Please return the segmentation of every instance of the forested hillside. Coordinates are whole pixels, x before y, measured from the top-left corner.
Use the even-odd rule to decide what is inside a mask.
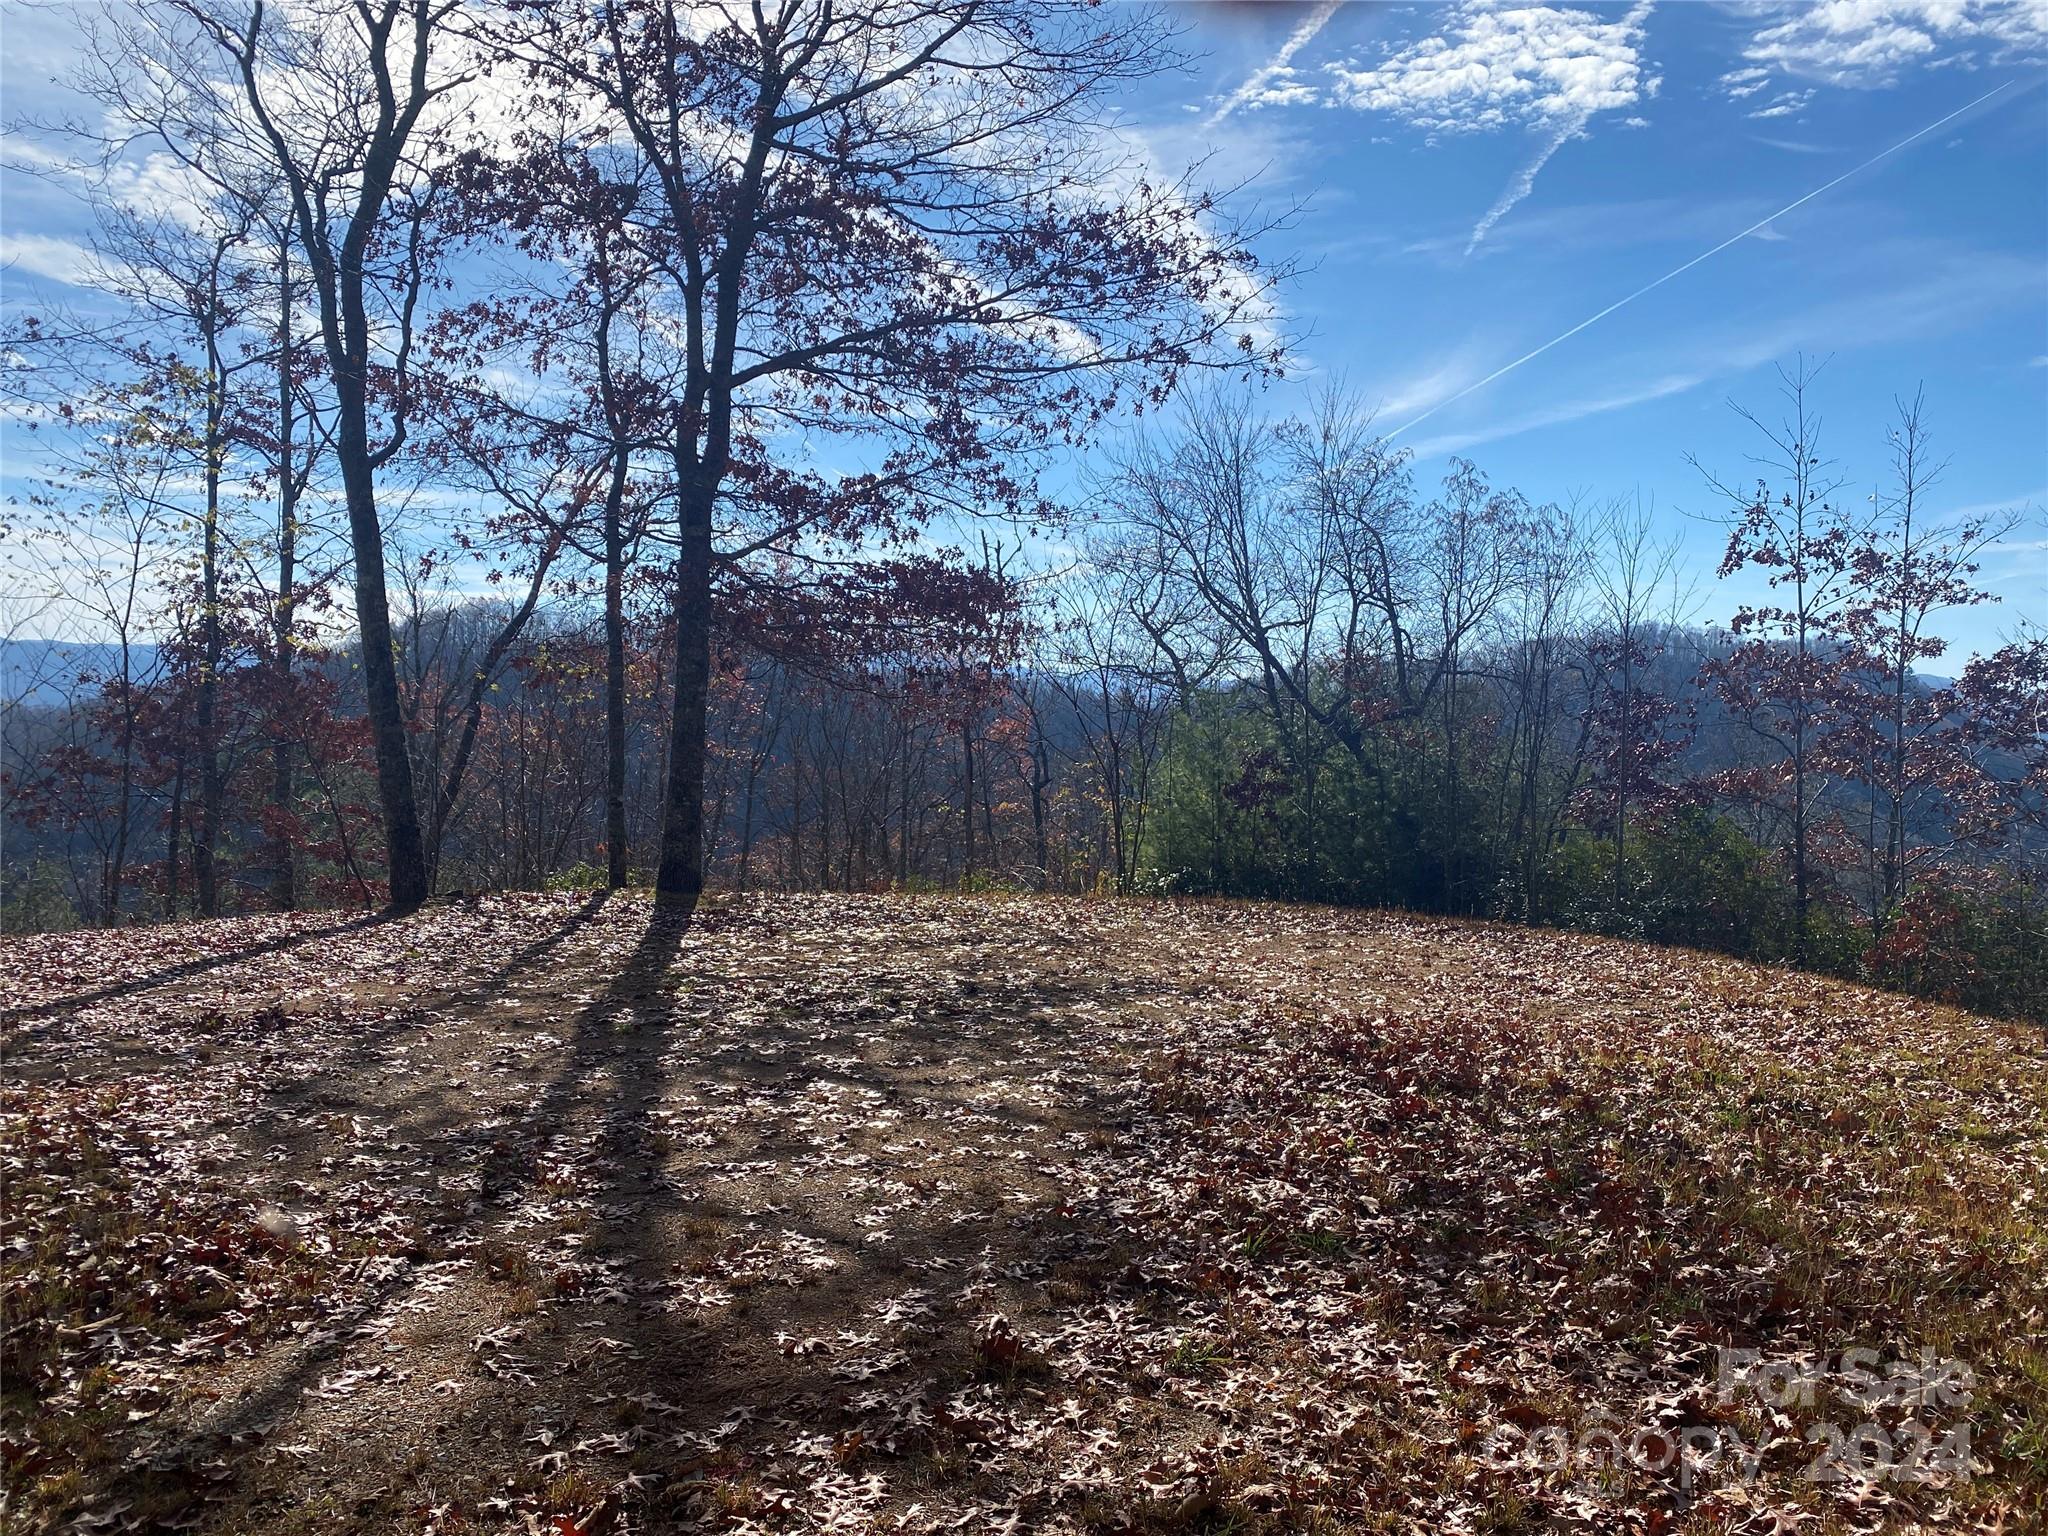
[[[1974,562],[2008,523],[1914,528],[1915,480],[1861,522],[1814,502],[1802,606],[1740,609],[1725,628],[1679,621],[1705,604],[1639,507],[1538,508],[1468,468],[1428,499],[1364,423],[1325,419],[1313,461],[1301,421],[1266,422],[1233,400],[1174,440],[1147,441],[1098,505],[1088,559],[1063,573],[1011,577],[994,545],[983,573],[999,604],[943,650],[885,627],[860,635],[722,629],[709,682],[703,862],[725,889],[977,889],[1244,895],[1499,916],[1793,961],[1999,1012],[2047,1011],[2048,643],[2030,633],[1936,681],[1942,614],[1988,600]],[[275,662],[254,642],[209,675],[232,703],[215,716],[216,821],[196,812],[191,651],[143,650],[125,684],[104,647],[43,670],[78,680],[65,703],[31,691],[10,713],[8,920],[17,929],[380,899],[382,856],[355,644],[294,646],[289,719],[280,715]],[[415,779],[438,787],[424,849],[440,889],[542,888],[647,878],[663,822],[674,640],[658,572],[646,572],[649,608],[622,611],[617,737],[608,730],[605,627],[564,574],[545,605],[458,598],[423,558],[398,610],[394,651]],[[1764,486],[1731,511],[1727,563],[1791,582]],[[1924,423],[1910,413],[1892,434],[1906,464],[1926,452]],[[217,874],[209,903],[195,875],[202,838]]]

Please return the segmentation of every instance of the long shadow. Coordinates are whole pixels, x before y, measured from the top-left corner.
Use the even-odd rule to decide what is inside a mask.
[[[483,977],[422,998],[418,1007],[485,1007],[502,995],[515,977],[532,968],[599,917],[613,893],[599,889],[591,893],[553,929],[519,946],[509,957]],[[346,1080],[394,1037],[418,1025],[417,1009],[404,1009],[378,1027],[354,1031],[343,1050],[325,1053],[314,1068],[279,1092],[299,1099],[319,1092],[323,1084]],[[286,1111],[282,1105],[264,1112],[273,1118]]]
[[[223,966],[286,952],[315,940],[330,940],[404,919],[385,912],[365,913],[344,922],[305,928],[262,943],[184,961],[94,989],[13,1008],[0,1009],[0,1026],[11,1026],[105,1002],[127,998],[166,984],[192,978]],[[612,893],[597,889],[554,931],[528,943],[484,980],[466,985],[457,992],[455,1000],[468,1000],[472,994],[490,995],[517,972],[560,943],[601,911]]]
[[[287,1093],[312,1092],[320,1081],[331,1081],[356,1069],[391,1037],[415,1025],[419,1008],[461,1006],[480,1007],[500,997],[514,977],[532,968],[600,915],[612,892],[600,890],[592,892],[552,930],[523,944],[488,974],[437,992],[422,992],[411,1009],[404,1010],[380,1026],[354,1031],[341,1051],[325,1048],[308,1072],[280,1090]],[[113,997],[141,994],[151,988],[233,962],[283,952],[311,938],[333,938],[370,927],[403,921],[381,913],[360,919],[193,962],[20,1011],[20,1017],[42,1016],[44,1024],[23,1037],[28,1043],[45,1039],[51,1022]],[[129,1046],[102,1040],[96,1055],[111,1067],[153,1058],[158,1048],[149,1045]],[[0,1013],[0,1024],[10,1017]]]
[[[1009,1126],[1021,1143],[1043,1127],[1038,1105],[967,1102],[976,1084],[1031,1078],[1063,1057],[1023,1015],[1022,1005],[1099,998],[1106,989],[1045,976],[961,998],[886,1046],[884,1060],[862,1055],[890,1026],[864,1014],[814,1018],[798,997],[798,1012],[735,1032],[718,1020],[718,996],[679,999],[671,976],[688,933],[723,926],[729,915],[713,912],[682,920],[655,913],[596,998],[576,1010],[565,1057],[536,1098],[479,1132],[475,1105],[436,1084],[416,1112],[403,1115],[406,1132],[435,1150],[435,1160],[482,1168],[481,1200],[457,1231],[488,1235],[547,1174],[549,1139],[568,1130],[602,1170],[582,1251],[645,1283],[669,1272],[680,1255],[661,1202],[699,1202],[698,1215],[731,1217],[722,1200],[675,1193],[661,1181],[664,1155],[644,1139],[678,1072],[668,1052],[680,1025],[703,1032],[703,1048],[685,1057],[688,1077],[703,1086],[754,1093],[809,1057],[805,1072],[927,1106],[975,1113],[958,1135],[996,1146]],[[661,1427],[709,1429],[748,1382],[724,1351],[757,1352],[779,1324],[803,1334],[853,1325],[880,1285],[918,1284],[892,1252],[850,1247],[843,1220],[799,1204],[772,1224],[827,1243],[842,1265],[829,1281],[787,1293],[776,1287],[765,1308],[735,1308],[706,1323],[644,1305],[606,1327],[630,1340],[641,1362],[631,1369],[680,1399],[687,1416]],[[220,1451],[224,1434],[265,1424],[288,1412],[364,1321],[391,1305],[408,1283],[402,1279],[324,1326],[324,1339],[281,1361],[257,1391],[194,1430],[155,1470],[156,1486]],[[923,1258],[943,1251],[966,1263],[986,1247],[1005,1271],[1101,1248],[1100,1234],[1052,1228],[1055,1242],[997,1206],[973,1227],[946,1231],[936,1207],[905,1218],[904,1240]],[[901,1381],[965,1382],[977,1369],[966,1333],[954,1329],[908,1345],[913,1359]],[[598,913],[604,900],[593,896],[555,932],[533,939],[482,981],[457,989],[457,998],[479,1003]],[[813,1404],[802,1383],[786,1379],[761,1406],[770,1414],[840,1419],[835,1387]],[[815,1130],[800,1132],[784,1152],[782,1134],[767,1123],[741,1133],[744,1156],[807,1156],[818,1149]],[[989,1062],[987,1076],[919,1083],[900,1066],[905,1049],[937,1070],[954,1071],[962,1051]],[[1086,1092],[1060,1112],[1075,1127],[1097,1125],[1102,1105]],[[551,1379],[530,1394],[535,1410],[559,1390]]]
[[[640,1025],[667,1018],[659,1004],[663,982],[692,923],[688,916],[665,912],[652,921],[602,996],[579,1012],[570,1061],[538,1104],[521,1116],[523,1132],[557,1123],[607,1064],[620,1064],[618,1012],[627,1008],[636,1035]],[[172,1470],[210,1450],[209,1443],[241,1426],[262,1425],[293,1405],[331,1357],[346,1347],[357,1326],[388,1305],[403,1280],[392,1287],[381,1287],[356,1308],[325,1323],[322,1339],[253,1393],[236,1401],[231,1414],[217,1418],[154,1460],[154,1467],[134,1469],[131,1478]],[[490,1169],[484,1193],[484,1211],[509,1202],[540,1179],[539,1159],[530,1157]],[[662,1086],[653,1071],[613,1071],[621,1095],[642,1106],[658,1098]],[[600,894],[593,897],[556,932],[523,947],[527,955],[545,952],[597,912],[606,899]],[[625,1053],[650,1064],[659,1060],[665,1029],[634,1041]],[[436,1126],[420,1126],[422,1138],[432,1138]],[[518,957],[497,973],[509,978]],[[604,1119],[615,1124],[617,1112],[607,1111]],[[522,1134],[512,1138],[522,1146],[530,1139]],[[471,988],[464,996],[487,996]]]
[[[211,1416],[143,1461],[130,1464],[98,1497],[174,1509],[194,1500],[203,1508],[208,1492],[195,1480],[194,1467],[219,1453],[227,1438],[246,1428],[260,1428],[291,1408],[335,1355],[346,1349],[359,1327],[389,1304],[408,1282],[404,1278],[378,1287],[348,1311],[325,1321],[319,1334],[298,1348],[296,1358],[225,1412]],[[633,1001],[637,1018],[658,990],[691,924],[687,915],[664,913],[652,922],[604,994],[579,1014],[578,1050],[548,1096],[548,1102],[526,1117],[531,1125],[558,1118],[602,1064],[604,1020],[624,1002]],[[483,980],[458,989],[453,998],[473,1004],[488,1003],[521,968],[529,967],[599,915],[611,893],[594,892],[556,928],[527,943]],[[403,1016],[385,1029],[365,1031],[342,1056],[325,1058],[306,1083],[349,1073],[391,1036],[417,1021]],[[539,1177],[535,1159],[498,1190],[502,1199]],[[250,949],[244,956],[288,947],[271,945]],[[330,934],[364,926],[353,923],[321,932]]]
[[[0,1010],[0,1026],[9,1026],[77,1010],[92,1004],[129,997],[165,984],[196,976],[228,964],[284,952],[317,939],[328,939],[395,920],[384,912],[366,914],[337,925],[313,927],[283,935],[263,943],[179,963],[92,990],[21,1007]]]
[[[573,1022],[569,1061],[524,1118],[531,1127],[544,1130],[560,1123],[572,1103],[583,1097],[591,1081],[610,1065],[619,1088],[614,1099],[650,1104],[659,1100],[663,1085],[658,1067],[672,1021],[664,984],[685,937],[696,923],[695,915],[669,909],[654,911],[634,949],[601,996],[578,1011]],[[513,1177],[502,1187],[486,1186],[486,1198],[500,1197],[532,1180]],[[619,1116],[618,1102],[599,1110],[608,1134]],[[639,1059],[643,1070],[627,1074],[617,1069],[622,1057]]]
[[[574,1106],[590,1104],[589,1085],[616,1056],[648,1056],[657,1061],[667,1036],[668,1011],[661,1004],[665,979],[688,932],[706,925],[703,917],[666,911],[652,913],[632,952],[610,977],[602,994],[579,1009],[569,1022],[568,1058],[535,1102],[513,1112],[514,1128],[477,1128],[473,1106],[450,1099],[436,1085],[424,1091],[440,1105],[405,1117],[410,1131],[460,1160],[464,1146],[476,1143],[506,1144],[506,1150],[487,1160],[482,1197],[486,1204],[507,1202],[539,1178],[525,1144],[561,1123]],[[460,1000],[475,1007],[486,1003],[497,991],[482,985],[459,991]],[[516,968],[507,966],[500,971],[499,991]]]
[[[839,1265],[826,1279],[796,1287],[770,1286],[699,1321],[647,1304],[604,1324],[638,1352],[634,1370],[665,1404],[659,1426],[701,1479],[704,1456],[688,1450],[690,1433],[710,1431],[737,1411],[814,1433],[861,1426],[848,1401],[857,1392],[823,1372],[790,1371],[762,1396],[759,1369],[742,1363],[778,1334],[831,1338],[862,1327],[868,1307],[905,1288],[936,1288],[962,1280],[977,1262],[1006,1277],[1079,1265],[1120,1277],[1125,1261],[1103,1262],[1115,1240],[1067,1212],[1010,1213],[997,1202],[984,1219],[964,1228],[951,1220],[942,1200],[903,1215],[896,1248],[872,1249],[849,1237],[844,1221],[797,1203],[770,1220],[764,1239],[779,1229],[824,1244]],[[860,1059],[863,1037],[880,1032],[872,1021],[842,1016],[823,1026],[809,1015],[757,1025],[742,1038],[727,1036],[687,1060],[695,1084],[759,1093],[805,1057],[805,1072],[927,1109],[970,1110],[973,1122],[955,1129],[963,1144],[992,1145],[1005,1135],[1022,1145],[1056,1120],[1080,1135],[1108,1127],[1108,1094],[1090,1090],[1051,1111],[1016,1103],[968,1102],[970,1087],[1029,1080],[1054,1061],[1045,1054],[1048,1038],[1003,1007],[1018,1001],[998,987],[913,1027],[910,1039],[890,1042],[924,1059],[955,1047],[987,1061],[989,1070],[968,1082],[910,1085],[896,1061]],[[585,1237],[584,1252],[619,1263],[640,1287],[673,1271],[680,1254],[668,1245],[673,1228],[652,1205],[640,1165],[661,1161],[631,1143],[668,1086],[660,1049],[674,1025],[662,1022],[645,1032],[645,1056],[607,1104],[603,1145],[612,1176]],[[973,1340],[971,1320],[936,1321],[928,1333],[900,1340],[907,1358],[889,1373],[888,1386],[928,1392],[933,1403],[977,1380],[992,1380]],[[730,1156],[795,1161],[821,1151],[816,1128],[785,1138],[763,1126]],[[1030,1002],[1075,1002],[1122,990],[1040,977],[1021,988]],[[885,1457],[899,1465],[936,1455],[946,1432],[932,1426],[929,1446],[909,1442]],[[722,1200],[699,1195],[693,1215],[718,1219],[728,1241],[740,1234]],[[686,1516],[657,1499],[638,1509],[657,1531]],[[953,1260],[953,1281],[905,1265],[905,1255]],[[734,1467],[752,1466],[752,1449],[735,1442]],[[904,1136],[920,1135],[916,1116],[900,1125]],[[623,1395],[629,1388],[607,1379],[606,1390]]]
[[[465,983],[437,1002],[443,1005],[458,1004],[475,1005],[494,1000],[519,973],[528,969],[600,915],[615,893],[604,888],[592,891],[556,928],[523,945],[484,978]]]

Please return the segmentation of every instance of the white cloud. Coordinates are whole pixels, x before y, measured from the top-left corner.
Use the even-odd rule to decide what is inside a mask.
[[[1502,217],[1529,195],[1541,170],[1568,139],[1583,133],[1583,120],[1567,122],[1539,146],[1535,154],[1513,178],[1472,230],[1465,248],[1465,255],[1470,256]]]
[[[1530,100],[1516,103],[1542,131],[1542,143],[1473,226],[1463,254],[1473,254],[1501,219],[1536,189],[1536,177],[1568,140],[1583,138],[1592,114],[1634,104],[1643,93],[1657,91],[1657,80],[1641,80],[1637,51],[1652,0],[1639,0],[1618,23],[1606,23],[1586,13],[1540,6],[1500,12],[1477,12],[1464,38],[1465,62],[1455,68],[1480,68],[1475,84],[1485,102],[1484,118],[1517,95],[1513,88],[1530,71]]]
[[[1795,115],[1805,109],[1815,94],[1813,87],[1780,92],[1769,104],[1750,111],[1747,115],[1753,119],[1766,120],[1774,118]]]
[[[1577,394],[1551,387],[1543,403],[1521,414],[1503,411],[1498,400],[1479,412],[1463,413],[1478,419],[1411,444],[1419,457],[1426,458],[1684,393],[1703,384],[1780,360],[1800,351],[1854,349],[1920,337],[1944,335],[2031,300],[2038,290],[2038,273],[2029,261],[1946,249],[1921,242],[1903,242],[1884,253],[1903,277],[1879,291],[1799,309],[1747,335],[1728,336],[1700,328],[1606,357],[1599,362],[1601,384]],[[1446,378],[1463,373],[1470,352],[1462,347]],[[1452,404],[1475,391],[1470,387],[1445,394],[1442,404]],[[1482,386],[1510,371],[1511,367],[1482,376]]]
[[[1731,98],[1740,99],[1759,93],[1767,87],[1770,77],[1770,70],[1758,67],[1749,67],[1727,73],[1721,77],[1720,83]]]
[[[1825,155],[1839,153],[1839,147],[1826,144],[1800,140],[1794,140],[1757,135],[1753,141],[1769,147],[1792,153],[1807,155]]]
[[[1367,390],[1374,398],[1374,410],[1381,418],[1396,419],[1427,411],[1464,390],[1482,375],[1489,354],[1498,351],[1499,343],[1490,338],[1469,337],[1434,365],[1399,378],[1384,381],[1379,388]]]
[[[1208,120],[1210,128],[1220,123],[1240,107],[1306,104],[1316,100],[1316,89],[1299,79],[1290,62],[1298,51],[1319,34],[1342,0],[1322,0],[1293,30],[1272,58],[1237,87],[1219,106]]]
[[[1388,433],[1395,438],[1437,412],[1517,370],[1651,292],[1676,279],[1782,217],[1818,198],[1853,176],[1898,153],[2009,88],[2009,80],[1920,129],[1751,225],[1619,298],[1549,340],[1501,366]],[[2017,264],[2027,271],[2030,285],[2038,288],[2038,274],[2029,263]],[[1938,306],[1931,301],[1927,306],[1930,313]]]
[[[1205,125],[1212,127],[1241,109],[1318,102],[1386,115],[1433,135],[1528,127],[1539,135],[1538,147],[1469,233],[1468,255],[1503,217],[1529,194],[1540,171],[1565,143],[1582,135],[1596,113],[1632,108],[1656,92],[1662,81],[1645,70],[1641,56],[1643,29],[1653,0],[1638,0],[1620,17],[1556,5],[1500,5],[1491,0],[1458,0],[1437,30],[1384,50],[1375,61],[1345,60],[1324,66],[1325,89],[1304,79],[1292,61],[1335,14],[1334,0],[1323,0],[1293,30],[1273,57],[1222,100]],[[1630,115],[1625,126],[1647,126],[1639,115]]]
[[[1595,113],[1629,109],[1656,91],[1660,80],[1645,73],[1640,51],[1650,0],[1641,0],[1617,20],[1586,11],[1546,5],[1497,7],[1467,0],[1442,30],[1393,50],[1374,65],[1331,65],[1333,100],[1354,109],[1382,112],[1434,133],[1480,132],[1523,124],[1540,134],[1535,150],[1472,229],[1465,250],[1471,255],[1505,215],[1530,194],[1542,169],[1568,141],[1582,136]]]
[[[1417,458],[1425,460],[1540,428],[1567,424],[1581,419],[1680,394],[1706,381],[1705,373],[1683,373],[1654,378],[1642,384],[1615,391],[1607,391],[1551,405],[1517,417],[1490,417],[1485,424],[1463,432],[1446,433],[1411,445]]]
[[[10,231],[0,232],[0,269],[29,274],[76,286],[90,286],[99,264],[93,253],[80,243],[69,239]]]
[[[1619,19],[1605,19],[1591,11],[1544,5],[1498,8],[1466,1],[1441,31],[1391,51],[1375,65],[1331,65],[1333,98],[1341,105],[1391,114],[1413,125],[1439,132],[1483,131],[1517,124],[1539,124],[1555,132],[1560,124],[1583,120],[1597,112],[1631,107],[1656,90],[1658,81],[1644,73],[1640,52],[1646,5],[1640,3]]]
[[[1840,86],[1872,87],[1887,85],[1911,68],[1964,64],[2036,61],[2048,56],[2048,0],[1778,0],[1764,9],[1761,25],[1742,50],[1748,66],[1723,76],[1720,82],[1729,97],[1739,99],[1763,90],[1770,79],[1779,76]]]

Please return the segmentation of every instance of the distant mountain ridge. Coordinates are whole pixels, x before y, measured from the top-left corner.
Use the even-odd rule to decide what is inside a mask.
[[[67,640],[0,640],[0,705],[58,706],[79,689],[82,676],[102,675],[119,664],[120,648],[115,643]],[[130,647],[130,663],[137,675],[145,675],[154,667],[158,646],[140,642]]]

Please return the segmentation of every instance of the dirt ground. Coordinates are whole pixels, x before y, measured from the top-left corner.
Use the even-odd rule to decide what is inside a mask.
[[[0,960],[5,1026],[5,1451],[8,1528],[241,1532],[1013,1531],[2041,1530],[2048,1475],[2048,1051],[2039,1032],[1715,958],[1508,928],[1316,909],[1013,898],[754,897],[716,902],[680,935],[651,928],[643,899],[566,894],[456,900],[397,923],[321,914],[6,941]],[[1849,1347],[1968,1363],[1963,1394],[1843,1410]],[[1820,1364],[1812,1402],[1781,1404],[1724,1385],[1725,1348]],[[1691,1465],[1666,1444],[1703,1424],[1757,1448],[1754,1464]],[[1578,1447],[1602,1425],[1632,1439],[1633,1461],[1532,1451],[1547,1425]],[[1921,1430],[1967,1440],[1961,1464],[1902,1460]],[[1837,1422],[1863,1450],[1812,1476]]]

